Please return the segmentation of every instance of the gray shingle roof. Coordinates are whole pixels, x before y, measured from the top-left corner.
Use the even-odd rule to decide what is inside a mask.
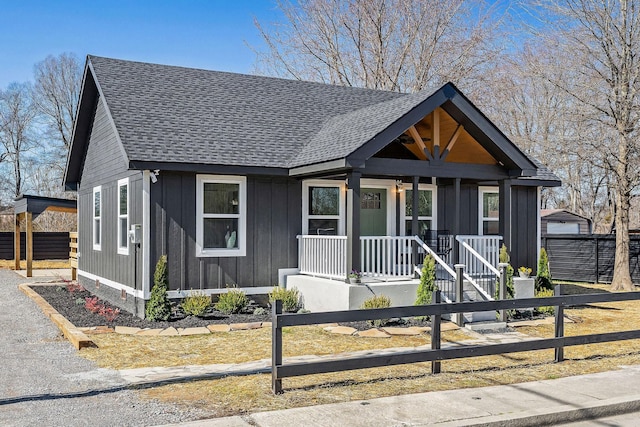
[[[273,167],[287,167],[314,135],[328,122],[340,115],[385,101],[407,97],[398,93],[246,75],[110,59],[91,56],[90,61],[130,161],[170,162]],[[322,157],[317,150],[310,149],[316,160]]]
[[[129,161],[283,168],[292,168],[346,157],[382,132],[432,95],[425,92],[407,95],[399,93],[257,76],[145,63],[89,56],[88,60],[115,124]],[[538,169],[538,175],[529,178],[536,181],[559,181],[558,177],[532,158]]]

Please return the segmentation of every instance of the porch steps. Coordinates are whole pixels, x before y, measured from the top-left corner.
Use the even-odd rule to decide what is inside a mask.
[[[496,311],[483,311],[481,312],[463,313],[464,324],[471,324],[487,322],[496,322]],[[463,301],[485,301],[472,284],[466,280],[463,283]]]

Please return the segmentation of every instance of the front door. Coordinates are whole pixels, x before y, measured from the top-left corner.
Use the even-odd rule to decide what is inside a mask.
[[[361,188],[361,213],[360,220],[361,224],[360,231],[361,236],[382,236],[387,235],[387,190],[380,188]]]

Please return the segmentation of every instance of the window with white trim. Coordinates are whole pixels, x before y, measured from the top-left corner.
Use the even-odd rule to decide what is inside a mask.
[[[101,231],[102,227],[101,216],[101,186],[93,187],[93,222],[92,226],[93,230],[92,234],[93,236],[93,250],[101,250]]]
[[[424,238],[428,231],[435,229],[435,206],[434,189],[420,185],[418,188],[418,228],[417,232],[413,232],[412,228],[413,212],[412,202],[413,194],[412,188],[405,190],[405,235],[409,236],[414,235]]]
[[[316,180],[303,182],[303,234],[316,235],[344,235],[344,221],[342,215],[345,203],[344,184],[339,182],[325,181]]]
[[[118,181],[117,190],[118,199],[117,204],[117,216],[118,220],[117,227],[117,238],[118,246],[117,250],[118,254],[127,255],[129,254],[129,238],[128,234],[129,224],[129,178],[125,178]]]
[[[497,187],[479,187],[479,217],[480,221],[479,226],[479,235],[499,235],[499,192]]]
[[[246,178],[239,176],[205,175],[198,175],[196,181],[197,188],[196,193],[196,255],[202,257],[221,257],[246,256]]]

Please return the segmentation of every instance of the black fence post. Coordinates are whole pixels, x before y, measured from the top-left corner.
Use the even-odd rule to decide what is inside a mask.
[[[596,242],[594,243],[595,249],[595,284],[599,283],[599,275],[600,277],[599,270],[599,240],[596,235],[594,241]]]
[[[555,307],[555,336],[556,338],[564,336],[564,305],[559,305]],[[562,362],[564,359],[564,347],[560,345],[555,348],[555,362]],[[554,289],[554,296],[562,296],[562,285],[556,285]]]
[[[272,307],[272,390],[274,394],[282,394],[282,379],[279,378],[278,371],[278,367],[282,365],[282,329],[278,323],[278,316],[282,314],[282,300],[274,300]]]
[[[507,267],[510,265],[507,263],[499,263],[498,265],[500,274],[499,281],[499,299],[502,300],[506,299],[507,293]],[[507,310],[501,309],[499,312],[499,319],[502,323],[507,321]]]
[[[441,347],[441,315],[437,314],[432,316],[431,327],[431,350],[439,350]],[[437,374],[441,372],[441,362],[433,360],[431,366],[432,374]],[[441,291],[438,289],[436,289],[433,294],[433,299],[432,304],[441,304]]]
[[[464,290],[464,264],[456,264],[454,265],[456,276],[456,283],[455,298],[455,302],[463,302]],[[456,321],[457,325],[461,327],[464,326],[464,313],[457,313],[456,316],[457,316]]]

